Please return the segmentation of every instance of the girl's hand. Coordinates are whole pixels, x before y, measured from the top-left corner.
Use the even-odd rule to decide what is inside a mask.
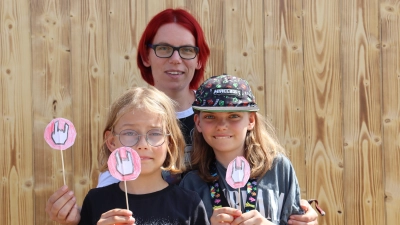
[[[120,225],[124,224],[124,225],[128,224],[131,225],[135,224],[135,220],[132,216],[132,212],[128,210],[124,209],[113,209],[102,214],[100,219],[97,223],[97,225]]]
[[[242,215],[241,211],[233,208],[227,207],[221,207],[223,208],[214,209],[211,217],[210,220],[211,225],[229,224],[237,217],[241,215]]]
[[[76,203],[76,199],[73,192],[69,190],[68,186],[64,185],[54,193],[51,195],[46,204],[46,208],[45,209],[47,213],[51,220],[57,222],[61,224],[70,225],[75,225],[79,223],[80,219],[80,210]]]
[[[234,221],[230,224],[233,225],[239,225],[237,224],[244,225],[274,225],[273,223],[265,218],[256,210],[251,210],[251,211],[244,213],[240,216],[234,219]]]
[[[318,214],[306,200],[302,199],[300,202],[300,206],[305,212],[305,214],[301,215],[291,215],[289,220],[288,223],[288,224],[293,225],[318,225]]]

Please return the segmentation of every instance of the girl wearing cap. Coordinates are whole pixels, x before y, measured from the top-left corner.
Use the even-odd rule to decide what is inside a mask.
[[[287,224],[290,214],[304,214],[300,204],[300,190],[295,172],[283,149],[267,130],[266,122],[262,115],[256,112],[259,110],[247,81],[230,75],[221,75],[207,80],[200,86],[196,93],[196,99],[193,105],[195,112],[194,116],[196,129],[194,133],[193,140],[192,165],[198,170],[189,172],[179,184],[183,187],[198,192],[204,203],[212,224],[241,224],[245,222],[249,224]],[[239,200],[238,190],[229,186],[225,178],[228,164],[238,156],[242,156],[249,162],[251,170],[249,182],[241,191],[243,197]]]

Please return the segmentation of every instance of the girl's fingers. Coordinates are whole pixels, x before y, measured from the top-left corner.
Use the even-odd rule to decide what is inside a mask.
[[[241,215],[241,211],[233,208],[227,207],[222,207],[224,208],[220,208],[213,210],[213,214],[210,219],[211,224],[214,225],[225,224],[229,224],[237,217]]]
[[[133,224],[135,223],[135,219],[132,216],[132,212],[128,210],[124,209],[113,209],[103,213],[100,219],[97,224],[98,225],[120,224]]]

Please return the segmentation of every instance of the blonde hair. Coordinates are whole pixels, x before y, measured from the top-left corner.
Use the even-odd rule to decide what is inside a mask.
[[[272,127],[265,119],[262,115],[257,112],[247,112],[250,113],[255,113],[255,125],[253,129],[248,131],[245,139],[244,149],[245,147],[244,156],[249,163],[251,170],[250,177],[253,178],[262,177],[271,167],[275,157],[279,154],[285,155],[285,151],[279,143],[274,135],[274,131]],[[204,181],[209,182],[214,181],[220,178],[211,176],[209,169],[210,164],[215,160],[215,155],[212,148],[205,140],[202,134],[195,129],[193,136],[193,150],[191,157],[192,164],[195,169],[198,169],[199,175]],[[197,111],[195,113],[199,114],[201,112]]]
[[[99,167],[101,172],[108,170],[108,164],[107,166],[108,159],[111,153],[106,144],[106,131],[112,131],[114,127],[121,117],[127,112],[134,110],[138,110],[148,111],[157,114],[163,123],[163,128],[164,132],[171,135],[166,136],[167,150],[167,155],[162,167],[163,170],[167,170],[173,173],[180,173],[185,170],[184,159],[184,153],[185,141],[181,132],[178,120],[176,119],[174,103],[169,97],[162,92],[151,86],[149,87],[137,87],[129,89],[113,102],[111,106],[103,133],[103,143],[100,148],[98,157]]]

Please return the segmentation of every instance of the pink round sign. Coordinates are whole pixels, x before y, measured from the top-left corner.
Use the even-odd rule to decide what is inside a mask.
[[[121,147],[113,151],[109,157],[108,162],[108,168],[111,175],[117,179],[122,181],[135,180],[139,175],[141,171],[141,164],[140,157],[136,151],[131,148],[127,147]]]
[[[229,163],[226,174],[226,180],[229,185],[233,188],[239,188],[244,187],[248,180],[249,180],[250,174],[250,166],[248,162],[244,157],[240,156],[238,156],[233,160]]]
[[[76,136],[76,131],[74,126],[71,121],[68,120],[63,118],[55,118],[47,125],[45,130],[44,133],[44,138],[49,145],[54,149],[59,150],[64,150],[72,146],[74,143]]]

